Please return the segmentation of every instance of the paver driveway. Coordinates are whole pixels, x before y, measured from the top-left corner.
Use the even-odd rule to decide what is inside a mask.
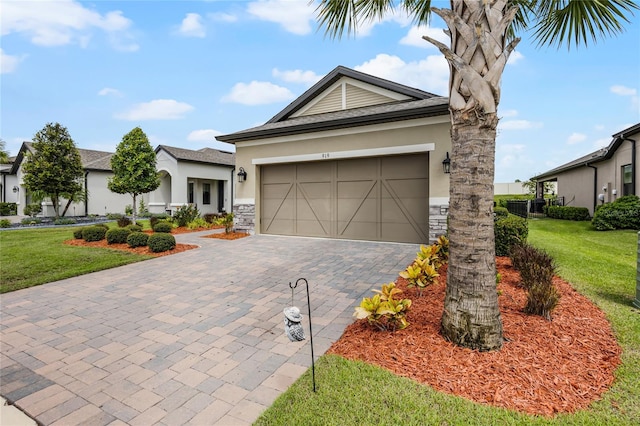
[[[292,302],[289,284],[304,276],[310,287],[315,356],[321,355],[352,320],[353,307],[373,288],[395,279],[417,253],[418,245],[268,236],[254,236],[233,241],[200,238],[204,233],[178,235],[178,242],[199,244],[202,248],[1,295],[0,393],[43,424],[214,425],[248,425],[311,365],[309,340],[292,343],[284,336],[282,310]],[[293,301],[304,312],[305,333],[309,336],[305,287],[297,288]]]

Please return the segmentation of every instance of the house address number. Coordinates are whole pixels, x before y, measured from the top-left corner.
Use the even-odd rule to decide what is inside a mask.
[[[323,159],[327,159],[330,158],[330,153],[322,153],[321,156]]]

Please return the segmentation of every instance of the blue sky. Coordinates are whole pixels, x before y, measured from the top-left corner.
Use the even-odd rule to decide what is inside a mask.
[[[336,66],[342,65],[441,95],[447,96],[448,68],[440,52],[420,38],[425,33],[443,40],[442,23],[435,15],[429,28],[416,28],[400,11],[383,22],[364,25],[356,36],[335,40],[325,37],[315,18],[314,7],[305,0],[210,1],[50,1],[0,0],[1,41],[0,46],[0,134],[12,156],[16,154],[23,140],[29,140],[49,122],[58,122],[67,127],[78,148],[113,151],[124,135],[138,125],[143,129],[154,147],[160,144],[195,149],[209,146],[233,151],[233,147],[215,141],[215,135],[230,133],[264,123]],[[607,145],[613,134],[640,121],[640,20],[637,12],[623,34],[580,49],[536,47],[530,33],[525,33],[503,74],[499,132],[496,155],[496,183],[526,179]],[[449,2],[435,2],[445,8]]]

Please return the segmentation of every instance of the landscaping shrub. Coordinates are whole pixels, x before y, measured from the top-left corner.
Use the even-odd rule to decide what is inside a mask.
[[[59,218],[53,221],[54,225],[68,225],[77,223],[77,221],[75,219],[71,218]]]
[[[204,215],[203,218],[207,223],[212,224],[216,224],[216,220],[222,217],[220,216],[222,215],[215,213],[208,213]]]
[[[6,219],[1,219],[0,222],[0,228],[8,228],[12,226],[12,224],[10,220]]]
[[[137,224],[132,224],[128,226],[127,229],[132,232],[141,232],[143,228],[141,225]]]
[[[122,217],[120,217],[117,221],[118,227],[123,228],[125,228],[133,223],[131,221],[128,217],[124,216]]]
[[[520,271],[521,280],[523,286],[527,292],[527,303],[524,310],[527,314],[539,315],[549,320],[551,319],[551,313],[558,303],[560,297],[553,283],[553,278],[556,273],[556,266],[553,258],[544,251],[527,244],[517,244],[512,247],[510,255],[513,266]]]
[[[150,225],[151,229],[154,229],[155,225],[160,222],[160,218],[159,218],[156,216],[151,216],[149,220]]]
[[[412,303],[411,299],[397,299],[394,297],[403,291],[395,287],[395,283],[391,282],[383,285],[381,290],[373,290],[376,294],[370,298],[363,298],[359,306],[355,308],[354,316],[358,319],[367,319],[370,325],[374,326],[381,330],[388,330],[393,331],[406,328],[409,324],[406,319],[406,315]]]
[[[83,232],[85,228],[86,227],[79,227],[81,228],[77,228],[73,231],[73,235],[75,239],[83,239]]]
[[[505,256],[509,255],[510,249],[514,244],[523,243],[526,241],[528,234],[528,225],[526,220],[517,216],[511,214],[504,218],[496,219],[494,224],[495,246],[496,256]]]
[[[163,222],[159,222],[153,227],[153,231],[159,233],[171,233],[173,227],[171,223],[162,221]]]
[[[127,242],[127,238],[131,232],[128,228],[114,228],[106,231],[106,239],[108,244],[122,244]]]
[[[173,249],[176,245],[176,241],[174,236],[170,234],[166,233],[154,233],[148,237],[147,243],[149,248],[152,252],[162,252],[167,251]]]
[[[85,241],[90,242],[95,241],[99,241],[104,239],[107,231],[103,226],[94,225],[95,226],[84,227],[82,231],[82,236]]]
[[[0,205],[0,216],[6,216],[17,215],[17,205],[18,204],[14,203],[1,202]]]
[[[620,198],[613,202],[602,205],[595,212],[592,222],[592,226],[597,230],[601,231],[605,230],[624,229],[629,229],[640,230],[640,198],[635,195],[629,195]]]
[[[173,220],[179,225],[177,226],[183,227],[187,226],[187,224],[191,222],[200,216],[198,209],[193,205],[182,205],[184,206],[179,206],[173,216]]]
[[[146,233],[140,232],[133,232],[128,235],[126,242],[131,248],[147,246],[149,237]]]
[[[23,210],[24,215],[29,216],[35,216],[38,214],[42,212],[42,205],[39,203],[33,203],[25,206]]]
[[[107,219],[112,220],[117,220],[123,217],[124,215],[120,213],[107,213],[106,216]]]
[[[544,209],[545,214],[550,218],[567,220],[582,221],[590,220],[591,219],[588,208],[584,207],[562,206],[545,206]]]
[[[508,209],[506,207],[502,207],[498,206],[499,207],[494,207],[494,217],[497,219],[504,218],[508,217],[509,213]]]
[[[92,226],[96,226],[104,228],[105,230],[106,231],[110,229],[108,225],[105,223],[97,223]]]
[[[209,224],[205,219],[201,218],[197,218],[187,224],[188,229],[209,228]]]
[[[35,217],[27,217],[29,218],[24,218],[21,220],[21,224],[26,225],[34,225],[39,224],[43,221],[39,218]]]

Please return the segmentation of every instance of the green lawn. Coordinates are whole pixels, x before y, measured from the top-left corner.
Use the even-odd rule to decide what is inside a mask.
[[[0,293],[3,293],[88,273],[111,268],[151,258],[151,256],[137,255],[115,250],[67,246],[61,242],[73,238],[73,227],[55,227],[53,228],[36,228],[0,231]]]
[[[588,222],[574,222],[540,219],[529,221],[529,242],[549,252],[557,260],[560,275],[574,284],[577,289],[592,300],[605,311],[623,348],[622,365],[617,371],[613,388],[587,410],[572,414],[563,414],[550,419],[527,415],[474,403],[464,399],[441,393],[407,379],[399,377],[377,367],[358,362],[349,361],[337,356],[322,356],[316,363],[317,393],[312,392],[311,371],[307,372],[283,394],[274,403],[257,421],[257,425],[520,425],[558,424],[563,425],[637,425],[640,418],[640,312],[630,304],[635,296],[635,281],[637,233],[633,231],[596,232],[591,230]]]

